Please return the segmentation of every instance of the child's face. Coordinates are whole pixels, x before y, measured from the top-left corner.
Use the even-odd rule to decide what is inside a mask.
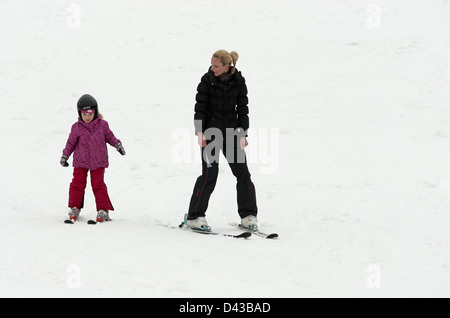
[[[94,113],[81,113],[82,116],[82,120],[87,123],[90,123],[94,118]]]

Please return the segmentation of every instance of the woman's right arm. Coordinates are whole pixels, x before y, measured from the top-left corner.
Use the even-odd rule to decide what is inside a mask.
[[[194,119],[195,133],[198,137],[198,142],[201,147],[206,147],[206,141],[204,137],[205,126],[207,117],[208,101],[209,101],[208,90],[208,83],[202,79],[197,88],[196,100],[195,109]]]

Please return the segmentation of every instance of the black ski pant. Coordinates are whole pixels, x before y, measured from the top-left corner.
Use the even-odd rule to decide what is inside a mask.
[[[239,216],[242,218],[252,215],[256,216],[257,212],[256,193],[254,184],[251,180],[251,176],[248,168],[245,151],[240,148],[237,138],[233,138],[233,142],[229,144],[224,140],[219,143],[214,140],[216,147],[210,147],[212,142],[208,141],[207,147],[201,148],[202,156],[202,175],[197,178],[190,202],[188,213],[188,220],[192,220],[198,217],[204,217],[207,210],[210,197],[215,187],[218,176],[219,168],[219,155],[221,150],[227,160],[233,174],[237,180],[236,191],[237,189],[237,204]],[[228,151],[227,146],[233,151]]]

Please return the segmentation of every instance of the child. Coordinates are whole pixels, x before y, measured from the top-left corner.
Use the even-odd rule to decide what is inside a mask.
[[[88,171],[90,171],[92,189],[95,197],[97,209],[97,222],[110,221],[109,211],[114,210],[107,192],[107,188],[104,182],[104,175],[105,169],[109,166],[106,142],[116,148],[121,155],[125,155],[125,151],[120,140],[117,139],[109,128],[108,124],[99,113],[97,101],[90,94],[85,94],[78,99],[77,107],[79,118],[77,122],[72,125],[71,132],[61,158],[60,163],[64,168],[69,166],[67,161],[72,153],[74,153],[73,162],[74,170],[69,192],[69,207],[71,210],[69,213],[69,221],[76,221],[83,206]]]

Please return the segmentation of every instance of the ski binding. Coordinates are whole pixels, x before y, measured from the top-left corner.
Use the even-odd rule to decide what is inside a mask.
[[[188,226],[183,222],[178,227],[183,230],[190,231],[196,233],[208,235],[222,235],[226,237],[241,238],[247,238],[251,236],[253,234],[251,233],[246,231],[240,234],[236,235],[223,233],[215,232],[209,229],[209,230],[204,229],[206,230],[192,228]]]
[[[248,232],[249,233],[255,234],[257,236],[267,239],[274,239],[278,237],[279,235],[276,233],[267,234],[262,232],[258,230],[252,230],[243,226],[241,224],[234,222],[230,222],[229,225]]]

